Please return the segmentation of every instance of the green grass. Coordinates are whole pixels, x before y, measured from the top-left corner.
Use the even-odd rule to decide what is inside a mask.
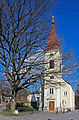
[[[24,116],[25,114],[26,113],[20,112],[17,114],[13,113],[9,111],[3,110],[5,111],[2,111],[3,116],[4,115],[13,116]]]

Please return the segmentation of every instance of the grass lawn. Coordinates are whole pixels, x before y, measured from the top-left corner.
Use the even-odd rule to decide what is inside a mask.
[[[15,116],[24,116],[26,114],[24,112],[20,112],[17,114],[13,113],[9,111],[3,110],[5,111],[0,112],[2,113],[2,115]]]

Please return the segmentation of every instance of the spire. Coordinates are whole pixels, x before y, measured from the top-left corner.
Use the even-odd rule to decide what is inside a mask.
[[[60,48],[59,45],[56,34],[54,26],[54,16],[52,16],[52,26],[51,30],[48,41],[46,48],[46,51],[50,51],[51,50]]]

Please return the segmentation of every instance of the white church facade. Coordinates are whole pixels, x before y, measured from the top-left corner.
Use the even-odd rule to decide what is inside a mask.
[[[71,111],[75,109],[75,94],[72,86],[64,80],[62,78],[62,65],[61,54],[62,56],[59,44],[57,38],[54,26],[54,20],[52,23],[52,26],[48,41],[46,48],[45,57],[45,72],[44,83],[42,87],[40,89],[40,97],[39,95],[40,101],[39,108],[40,110],[49,111],[61,111],[65,110],[63,111],[71,110]]]

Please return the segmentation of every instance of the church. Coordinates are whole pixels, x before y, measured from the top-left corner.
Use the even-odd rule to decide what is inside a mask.
[[[52,26],[49,37],[45,52],[45,72],[44,83],[42,87],[40,88],[39,103],[39,110],[48,111],[63,111],[65,112],[69,110],[72,111],[75,109],[75,95],[72,85],[71,85],[62,78],[62,55],[60,47],[58,42],[56,33],[54,25],[54,19],[52,22]]]

